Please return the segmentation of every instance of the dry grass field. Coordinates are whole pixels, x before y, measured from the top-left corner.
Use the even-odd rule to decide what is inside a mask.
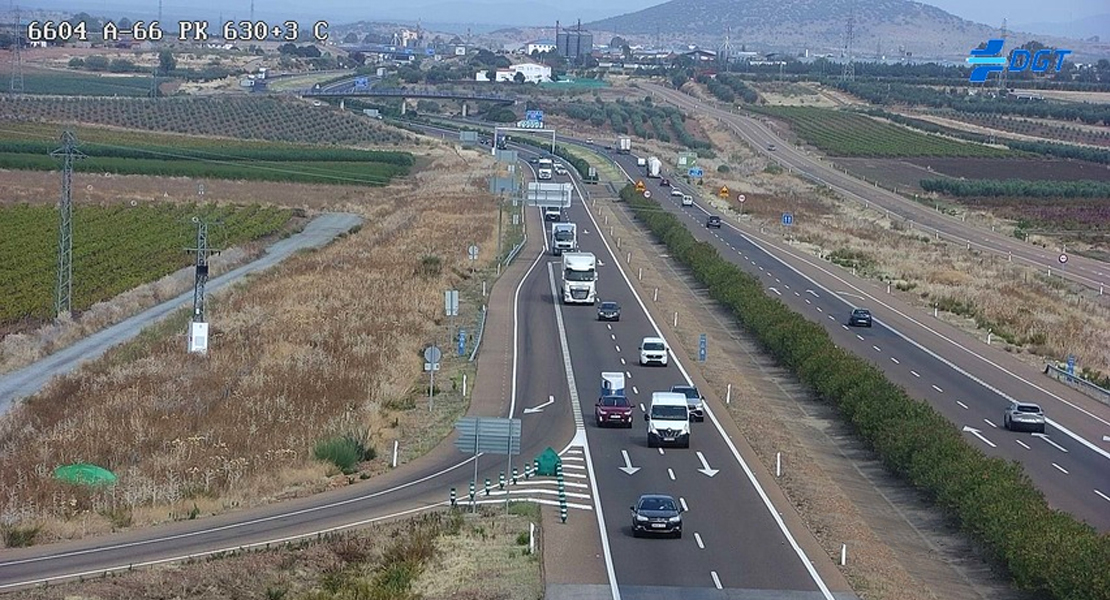
[[[959,325],[976,337],[985,339],[988,328],[993,330],[994,342],[1021,356],[1033,368],[1042,368],[1044,360],[1061,361],[1070,353],[1079,357],[1080,365],[1105,373],[1110,372],[1110,308],[1104,300],[1013,263],[941,243],[877,212],[870,211],[780,172],[773,165],[753,152],[709,118],[699,117],[703,129],[716,145],[719,158],[698,160],[706,173],[702,195],[720,209],[740,212],[734,195],[739,192],[747,195],[742,211],[753,220],[776,228],[783,211],[795,212],[795,224],[790,233],[797,244],[817,256],[834,259],[880,281],[891,281],[894,287],[907,293],[924,311],[939,303],[943,317]],[[645,146],[669,164],[674,164],[674,150],[648,141]],[[986,214],[973,214],[969,218],[989,227],[991,222],[1007,225]],[[724,184],[732,191],[732,198],[725,203],[712,194]],[[729,173],[718,173],[715,167],[723,163],[730,165]]]
[[[468,273],[466,246],[475,241],[484,249],[479,264],[489,264],[495,247],[496,207],[479,176],[485,155],[440,147],[424,152],[424,167],[404,182],[380,189],[250,183],[249,193],[232,182],[214,184],[208,193],[246,202],[256,195],[274,203],[357,212],[365,217],[364,227],[324,248],[293,257],[277,268],[215,297],[210,303],[211,349],[207,358],[185,355],[181,316],[54,384],[0,421],[0,522],[7,531],[37,531],[37,540],[78,537],[111,529],[211,513],[348,482],[312,456],[317,440],[348,433],[380,451],[382,457],[361,466],[366,475],[385,468],[386,447],[396,438],[439,440],[465,407],[451,377],[469,366],[446,362],[433,418],[418,400],[426,389],[420,352],[429,341],[447,342],[450,332],[442,311],[443,289],[461,289],[464,319],[473,317],[480,280]],[[73,462],[92,462],[118,474],[120,483],[105,491],[72,488],[51,478],[54,467]],[[154,187],[192,195],[196,185],[160,181]],[[148,193],[141,178],[112,178],[135,193]],[[402,459],[420,450],[402,448]]]
[[[543,597],[540,553],[528,554],[529,521],[539,525],[539,519],[518,509],[507,515],[502,510],[484,509],[478,513],[436,512],[401,521],[379,524],[363,530],[333,534],[320,541],[311,541],[117,574],[20,592],[20,598],[31,600],[119,600],[161,598],[177,600],[272,599],[324,600],[338,598],[456,600],[538,600]]]

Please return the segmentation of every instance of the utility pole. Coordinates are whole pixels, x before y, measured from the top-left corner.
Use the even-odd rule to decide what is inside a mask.
[[[208,256],[213,255],[218,255],[221,249],[209,247],[209,225],[219,225],[218,221],[212,223],[195,215],[191,220],[197,226],[196,245],[192,248],[187,248],[186,252],[195,253],[195,276],[192,319],[194,323],[205,323],[205,288],[209,275]],[[203,201],[204,189],[204,184],[198,184],[198,194]]]
[[[73,209],[71,196],[73,164],[75,160],[87,157],[77,149],[77,138],[71,130],[65,130],[61,137],[62,147],[51,152],[52,157],[63,159],[62,172],[62,186],[59,209],[58,259],[54,311],[56,319],[72,312],[72,221]]]
[[[1002,95],[1007,94],[1007,81],[1008,63],[1007,66],[1001,70],[999,81],[999,89]],[[1001,37],[1004,41],[1002,46],[1005,47],[1005,41],[1007,37],[1007,20],[1005,17],[1002,22],[1001,31]]]
[[[25,90],[22,63],[22,49],[23,39],[18,6],[14,11],[14,19],[15,23],[14,32],[12,60],[10,86],[9,90],[11,94],[16,95],[22,94]]]
[[[849,81],[854,80],[855,71],[852,53],[853,37],[854,15],[854,7],[848,6],[849,13],[847,23],[847,31],[845,49],[845,55],[846,61],[843,67],[841,77],[841,81]]]

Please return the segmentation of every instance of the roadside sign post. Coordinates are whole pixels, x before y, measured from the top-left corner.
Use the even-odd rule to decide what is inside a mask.
[[[484,453],[508,455],[508,470],[511,470],[512,456],[520,454],[521,442],[521,420],[505,418],[465,417],[456,421],[455,428],[458,434],[455,445],[460,452],[472,454],[474,458],[474,469],[473,482],[478,480],[478,463],[479,455]],[[505,494],[507,508],[509,494]],[[472,510],[476,509],[476,505],[472,504]]]
[[[699,339],[699,362],[706,363],[707,355],[707,334],[701,333]]]
[[[782,215],[782,225],[788,227],[792,226],[794,221],[794,217],[793,213],[789,212],[784,212]]]
[[[650,199],[652,195],[650,190],[644,190],[643,193],[644,198],[646,198]]]
[[[720,198],[728,198],[730,193],[728,188],[726,187],[728,186],[722,186],[719,191],[718,194]]]
[[[743,194],[738,194],[737,199],[737,200],[740,205],[740,214],[743,215],[743,205],[746,200],[746,196]]]
[[[467,337],[466,330],[465,328],[460,328],[458,332],[457,344],[457,348],[458,356],[464,356],[465,354],[466,341]]]
[[[1067,360],[1067,370],[1066,368],[1068,374],[1074,376],[1075,374],[1076,359],[1075,355],[1068,355]]]
[[[689,177],[694,178],[701,179],[704,175],[704,170],[700,167],[691,167],[688,171]]]
[[[439,362],[442,356],[441,350],[436,345],[431,345],[425,349],[424,353],[425,363],[425,370],[429,372],[430,379],[429,388],[429,412],[434,408],[434,372],[439,369]]]

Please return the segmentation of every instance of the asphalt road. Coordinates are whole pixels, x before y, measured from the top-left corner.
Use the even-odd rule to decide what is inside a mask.
[[[1053,506],[1068,511],[1103,531],[1110,530],[1110,446],[1101,436],[1110,434],[1110,408],[1029,370],[1025,365],[995,349],[975,347],[965,336],[934,321],[925,323],[918,312],[839,269],[783,246],[768,235],[760,235],[729,223],[719,230],[704,227],[709,212],[699,200],[694,207],[685,207],[654,179],[639,176],[634,156],[616,156],[623,170],[644,182],[665,209],[681,217],[698,239],[712,243],[722,255],[761,279],[771,293],[808,319],[822,324],[838,345],[870,361],[914,396],[926,400],[964,432],[970,442],[991,455],[1019,461]],[[1002,413],[1012,398],[1039,402],[1050,420],[1046,436],[1002,430]],[[852,307],[871,307],[876,323],[873,328],[849,328],[845,324]],[[700,190],[678,183],[687,192],[696,195]]]
[[[1095,290],[1101,290],[1110,283],[1110,264],[1078,255],[1070,255],[1064,268],[1059,261],[1060,252],[1033,245],[1003,234],[970,226],[958,219],[936,211],[887,190],[875,187],[832,167],[809,154],[798,150],[774,134],[764,122],[718,108],[718,103],[702,102],[678,91],[646,82],[643,88],[679,107],[715,117],[751,144],[753,148],[795,173],[838,190],[847,197],[912,221],[914,228],[960,244],[970,243],[972,247],[1024,263]],[[773,143],[778,150],[768,151]]]
[[[189,291],[148,309],[117,324],[95,333],[24,368],[0,377],[0,414],[6,413],[15,401],[37,393],[52,377],[68,373],[87,361],[96,359],[112,347],[136,337],[144,328],[192,302],[193,292]],[[209,280],[206,287],[207,293],[212,293],[249,274],[259,272],[274,266],[300,250],[320,247],[362,223],[362,218],[357,215],[345,213],[326,213],[312,220],[301,232],[276,242],[267,249],[265,255],[252,262]]]
[[[206,556],[239,549],[271,545],[404,516],[447,505],[449,488],[457,488],[459,503],[465,503],[469,483],[473,477],[474,460],[457,452],[451,438],[424,456],[392,472],[328,492],[252,509],[83,540],[22,548],[0,550],[0,593],[38,583],[52,582]],[[538,404],[550,396],[567,397],[565,378],[545,364],[533,368],[521,362],[514,367],[512,392],[506,397],[475,402],[493,410],[471,416],[520,416],[524,409]],[[543,408],[544,418],[523,418],[521,452],[511,463],[523,472],[523,466],[549,446],[559,450],[575,433],[569,404],[564,400]],[[314,241],[284,240],[272,247],[266,263],[252,263],[250,270],[259,270],[301,247],[320,245],[353,225],[353,221],[329,219],[306,230]],[[497,491],[499,473],[512,474],[507,458],[482,455],[479,462],[477,499],[481,503],[502,503],[508,494]],[[546,325],[517,320],[519,356],[527,356],[532,346],[549,344],[554,334],[553,316]],[[509,498],[554,504],[554,480],[533,480],[529,486],[509,487]],[[513,306],[495,310],[536,311],[529,306],[537,300],[517,292]],[[543,229],[533,210],[528,215],[530,231]],[[493,494],[485,497],[482,488],[485,478],[493,480]],[[88,358],[106,342],[90,343],[83,358]],[[138,330],[144,320],[137,318],[122,325]],[[530,263],[540,264],[539,254],[517,258]],[[225,275],[224,284],[245,272],[238,270]],[[166,310],[173,310],[181,303],[175,300]],[[45,372],[58,367],[38,365]],[[209,289],[219,284],[214,279]]]

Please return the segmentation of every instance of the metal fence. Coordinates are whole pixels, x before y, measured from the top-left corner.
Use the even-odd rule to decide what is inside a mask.
[[[478,326],[477,333],[474,339],[474,346],[468,360],[470,362],[474,361],[478,353],[484,330],[488,310],[487,306],[483,305],[478,316]]]
[[[527,240],[527,236],[524,236],[520,242],[512,249],[510,251],[504,260],[504,266],[508,266],[515,258],[520,252],[524,246]]]
[[[1079,377],[1068,373],[1066,370],[1050,364],[1046,364],[1044,373],[1050,377],[1067,385],[1105,404],[1110,405],[1110,390],[1101,387]]]

